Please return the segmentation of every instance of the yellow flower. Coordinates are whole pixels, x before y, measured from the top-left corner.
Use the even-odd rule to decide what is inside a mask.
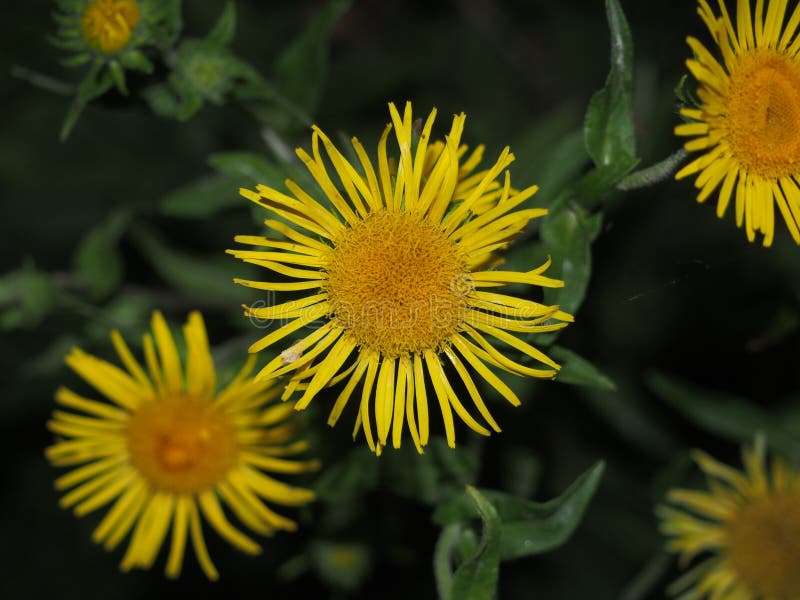
[[[78,517],[115,502],[93,533],[93,540],[111,551],[133,530],[121,569],[151,568],[171,526],[171,539],[165,574],[173,578],[180,574],[188,535],[203,570],[211,580],[219,577],[208,553],[201,529],[201,514],[221,537],[248,555],[260,553],[260,546],[228,520],[222,503],[250,530],[268,536],[276,530],[296,530],[296,523],[272,511],[263,500],[291,506],[302,505],[315,498],[311,491],[286,485],[266,473],[296,473],[317,469],[318,462],[281,459],[305,450],[306,441],[291,442],[297,425],[286,421],[292,408],[274,401],[279,390],[248,377],[255,363],[251,359],[234,380],[217,393],[216,375],[201,314],[192,312],[184,328],[187,351],[185,370],[165,320],[157,311],[152,318],[152,334],[144,335],[144,352],[149,374],[140,366],[117,331],[111,333],[112,342],[126,370],[74,348],[66,359],[67,364],[111,402],[87,399],[63,387],[56,392],[56,402],[77,412],[55,411],[47,427],[61,438],[45,451],[53,466],[72,468],[55,482],[57,490],[71,490],[59,501],[63,508],[73,507]]]
[[[140,18],[140,9],[136,0],[93,0],[84,9],[81,20],[81,34],[88,45],[105,53],[112,54],[118,52],[127,45],[131,37],[132,31],[138,23]]]
[[[800,188],[800,37],[795,35],[800,19],[800,4],[795,8],[784,28],[787,0],[768,0],[765,15],[764,0],[757,0],[755,12],[752,16],[749,0],[737,0],[736,28],[723,2],[719,2],[721,17],[716,17],[706,0],[700,0],[698,10],[722,56],[721,64],[695,37],[686,39],[695,56],[686,63],[698,83],[699,108],[682,108],[681,113],[689,122],[676,127],[675,134],[694,138],[685,144],[686,150],[703,154],[676,174],[677,179],[697,174],[695,185],[699,190],[698,201],[703,202],[722,184],[718,194],[717,215],[721,218],[734,197],[737,227],[744,225],[748,240],[752,242],[757,232],[762,233],[764,246],[771,246],[774,234],[774,208],[776,204],[794,241],[800,245]]]
[[[285,182],[291,196],[263,185],[240,193],[275,215],[264,223],[283,239],[238,235],[237,242],[268,249],[228,251],[235,256],[289,278],[289,282],[236,281],[243,285],[271,292],[300,291],[303,296],[274,306],[244,308],[248,317],[289,321],[251,346],[251,353],[267,348],[302,328],[316,323],[320,326],[286,348],[260,372],[259,379],[293,374],[283,397],[303,391],[294,408],[304,409],[323,388],[345,381],[330,413],[329,425],[335,424],[358,384],[363,384],[354,435],[362,428],[369,447],[379,454],[392,433],[392,446],[399,447],[405,422],[416,447],[421,453],[429,438],[429,397],[437,398],[449,446],[455,446],[453,411],[475,431],[486,436],[491,432],[474,418],[459,399],[467,395],[491,430],[501,431],[483,401],[467,365],[511,403],[519,406],[519,398],[487,365],[521,376],[553,378],[560,366],[514,333],[554,331],[573,319],[555,307],[489,290],[508,284],[560,287],[564,282],[543,276],[551,261],[526,272],[493,270],[502,261],[494,255],[525,229],[529,221],[548,212],[538,208],[514,210],[536,192],[536,185],[521,191],[511,188],[507,170],[501,184],[497,179],[514,158],[506,147],[491,168],[474,172],[483,157],[483,145],[467,155],[467,147],[461,144],[465,114],[455,116],[446,142],[429,142],[436,111],[430,113],[416,140],[410,102],[401,116],[393,104],[389,105],[392,123],[386,126],[378,144],[377,173],[358,139],[351,140],[361,171],[348,161],[317,126],[313,129],[311,156],[301,148],[296,151],[325,195],[320,202],[290,179]],[[491,337],[543,366],[520,364],[495,347]],[[400,153],[397,163],[386,154],[390,130],[394,129]],[[344,191],[331,179],[320,149],[324,148]],[[450,383],[454,371],[464,392]]]
[[[753,447],[743,449],[744,472],[740,472],[715,460],[703,452],[695,451],[693,457],[708,478],[710,492],[681,489],[670,490],[667,497],[675,507],[659,506],[658,513],[662,521],[662,531],[671,538],[667,549],[680,555],[681,563],[685,565],[700,553],[712,554],[676,581],[670,590],[688,600],[710,597],[715,600],[795,600],[800,596],[800,474],[792,470],[779,458],[773,458],[769,472],[765,463],[765,443],[763,437],[758,437]]]

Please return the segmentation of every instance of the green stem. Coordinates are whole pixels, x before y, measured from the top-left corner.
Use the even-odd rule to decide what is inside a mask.
[[[688,154],[685,149],[680,149],[662,161],[644,169],[632,173],[628,175],[616,186],[618,190],[627,191],[651,186],[670,177],[681,162],[685,159]]]
[[[451,600],[451,592],[453,576],[452,565],[452,554],[457,544],[461,534],[461,526],[456,522],[445,527],[442,531],[436,544],[434,552],[434,571],[439,600]]]

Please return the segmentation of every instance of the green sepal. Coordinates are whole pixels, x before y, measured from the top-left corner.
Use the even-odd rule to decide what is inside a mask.
[[[236,23],[236,15],[234,2],[228,2],[217,22],[204,40],[212,45],[223,47],[228,45],[233,39],[235,33]]]
[[[108,64],[108,70],[116,88],[124,95],[128,95],[128,92],[125,77],[124,69],[118,60],[111,60]]]
[[[132,50],[122,54],[119,59],[123,66],[128,69],[135,70],[149,74],[153,72],[154,68],[153,64],[140,50]]]

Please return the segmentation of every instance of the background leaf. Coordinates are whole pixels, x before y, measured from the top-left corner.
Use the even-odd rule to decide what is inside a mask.
[[[113,291],[121,283],[124,273],[124,262],[120,254],[118,245],[120,237],[128,223],[130,216],[126,211],[119,211],[114,213],[102,224],[88,232],[78,247],[73,258],[74,267],[76,274],[87,288],[89,295],[94,298],[102,298]]]
[[[777,415],[768,412],[743,398],[716,391],[703,389],[680,380],[658,372],[652,372],[647,375],[647,383],[655,393],[699,427],[704,430],[742,444],[751,443],[756,431],[764,431],[770,444],[785,455],[800,459],[800,442],[795,433],[784,428],[782,421]]]
[[[474,554],[466,559],[454,573],[450,595],[451,599],[478,600],[488,600],[494,597],[499,573],[500,551],[501,538],[500,517],[490,501],[475,488],[467,486],[466,493],[483,522],[483,529],[480,543]]]
[[[598,389],[612,391],[616,390],[616,386],[612,380],[588,361],[575,353],[561,346],[555,345],[549,349],[549,353],[552,358],[561,363],[561,369],[558,373],[557,380],[561,382],[576,385],[593,387]]]
[[[605,467],[604,462],[599,462],[578,477],[562,495],[550,501],[541,503],[527,500],[501,492],[489,490],[480,490],[487,500],[492,503],[502,523],[501,559],[506,560],[548,552],[564,544],[579,525],[586,509],[598,486]],[[464,520],[470,518],[469,506],[465,496],[460,495],[438,507],[434,516],[436,522],[443,525]]]
[[[611,37],[611,68],[604,88],[596,93],[590,101],[586,114],[584,129],[586,148],[590,157],[598,168],[608,168],[621,178],[636,162],[635,142],[631,99],[632,91],[632,71],[633,51],[630,30],[618,0],[606,0],[606,11]]]

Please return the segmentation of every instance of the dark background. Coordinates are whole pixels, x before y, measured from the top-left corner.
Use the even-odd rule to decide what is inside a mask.
[[[690,181],[668,182],[608,199],[602,233],[593,247],[594,268],[587,298],[560,343],[592,361],[618,384],[618,392],[599,392],[556,383],[535,386],[523,407],[515,410],[491,398],[489,404],[505,431],[480,445],[479,486],[510,489],[514,465],[524,456],[535,481],[528,489],[535,499],[550,499],[599,458],[608,461],[606,474],[581,526],[566,545],[548,554],[501,565],[499,598],[552,600],[657,597],[677,572],[664,558],[653,510],[668,483],[687,480],[687,449],[699,446],[738,466],[737,445],[695,426],[652,392],[647,375],[657,369],[701,387],[734,394],[770,411],[797,397],[800,338],[797,331],[798,253],[781,225],[772,249],[748,243],[730,215],[718,221],[712,206],[697,206]],[[99,513],[80,520],[59,509],[52,481],[57,473],[45,462],[42,449],[52,441],[45,425],[58,384],[81,385],[59,360],[71,340],[104,357],[111,357],[103,302],[60,306],[37,324],[2,332],[0,339],[0,440],[4,462],[0,508],[0,587],[7,598],[155,598],[189,593],[198,597],[290,597],[300,594],[334,598],[434,598],[432,555],[438,533],[429,506],[398,490],[391,473],[398,463],[431,459],[406,450],[380,463],[382,482],[347,509],[323,502],[300,514],[301,532],[265,541],[265,555],[254,559],[239,554],[209,535],[212,555],[223,577],[218,584],[207,584],[189,550],[182,578],[174,583],[162,577],[163,556],[151,573],[118,574],[119,550],[110,556],[89,541]],[[467,112],[466,142],[488,144],[487,158],[509,144],[518,156],[511,170],[517,187],[530,184],[542,151],[581,125],[586,104],[608,71],[608,34],[602,2],[461,0],[447,3],[356,1],[332,35],[329,73],[315,121],[325,130],[356,135],[371,148],[388,117],[386,102],[412,100],[419,116],[438,106],[440,136],[450,113]],[[0,132],[0,269],[6,273],[30,262],[60,282],[69,281],[73,252],[85,232],[124,206],[176,248],[197,253],[221,253],[235,234],[254,232],[249,209],[225,211],[212,220],[190,220],[164,216],[158,207],[166,192],[208,172],[207,154],[227,150],[265,151],[254,122],[235,106],[207,107],[185,125],[152,116],[145,106],[109,96],[87,109],[67,144],[57,139],[68,101],[9,75],[14,64],[68,79],[77,75],[58,66],[59,52],[44,39],[54,28],[50,3],[3,3],[0,9],[0,110],[4,116]],[[680,147],[671,130],[678,121],[673,89],[684,71],[685,35],[705,36],[693,2],[623,2],[635,42],[635,121],[643,166],[660,160]],[[132,322],[146,323],[146,314],[158,305],[177,323],[192,308],[203,308],[213,340],[257,339],[234,305],[221,306],[178,292],[156,274],[133,240],[123,236],[126,282],[116,298],[131,297]],[[306,24],[319,2],[239,2],[234,52],[268,75],[275,56]],[[371,558],[370,569],[359,589],[339,590],[304,557],[310,545],[324,539],[361,544]],[[202,35],[210,28],[225,3],[185,1],[185,33]],[[326,465],[350,451],[348,420],[319,436]],[[622,596],[630,583],[651,563],[655,590],[643,596]],[[473,449],[473,434],[461,426],[458,441]],[[306,133],[286,143],[304,144]]]

